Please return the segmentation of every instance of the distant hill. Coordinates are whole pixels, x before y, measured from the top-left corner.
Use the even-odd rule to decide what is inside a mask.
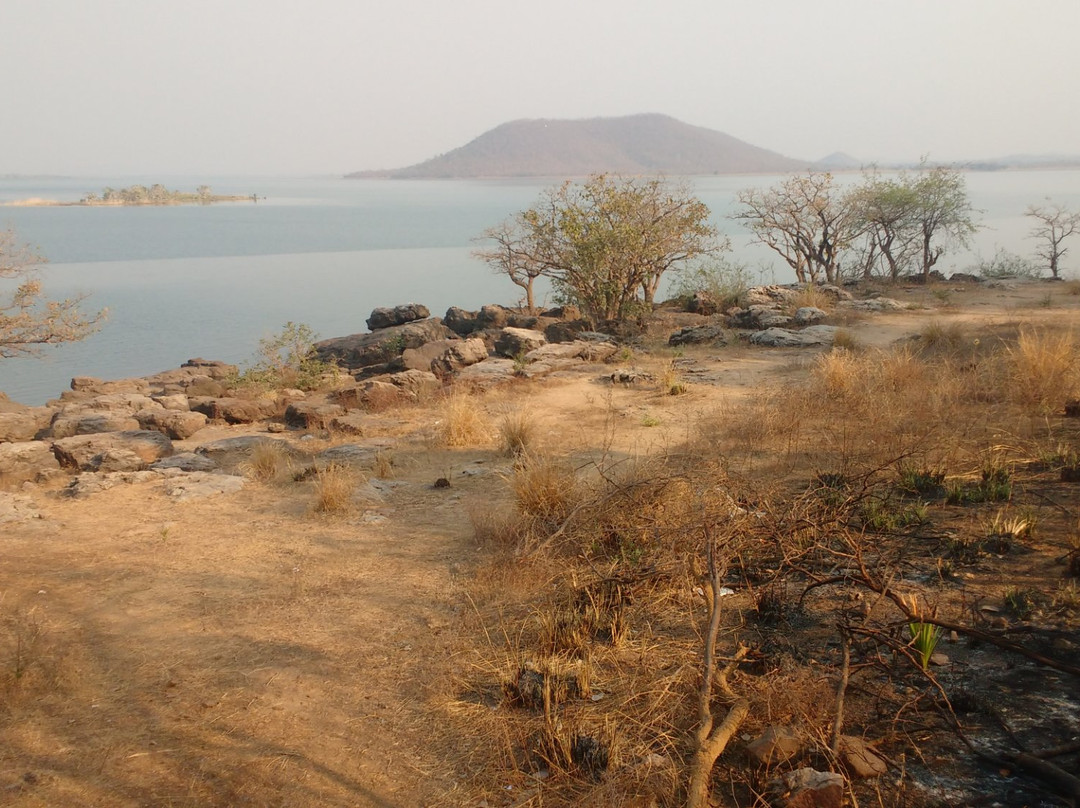
[[[808,168],[808,162],[791,159],[714,130],[693,126],[661,114],[642,114],[622,117],[575,120],[544,119],[511,121],[488,131],[462,147],[415,165],[399,169],[350,173],[346,178],[475,178],[584,176],[594,173],[697,175],[751,173],[780,173]]]
[[[815,168],[825,170],[838,171],[857,170],[863,167],[863,163],[855,158],[843,152],[835,152],[813,163]]]

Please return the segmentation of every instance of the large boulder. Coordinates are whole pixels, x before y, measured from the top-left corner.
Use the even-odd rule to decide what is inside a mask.
[[[500,336],[496,339],[495,350],[498,354],[510,358],[521,356],[547,343],[544,333],[529,329],[511,328],[504,328]]]
[[[332,420],[337,417],[345,414],[345,408],[338,404],[321,401],[297,401],[288,405],[285,412],[285,422],[290,426],[305,429],[324,429],[329,427]]]
[[[460,336],[467,336],[485,327],[480,323],[477,312],[465,310],[458,307],[450,307],[446,312],[442,321],[445,326]]]
[[[78,435],[115,432],[141,429],[140,422],[134,417],[128,414],[107,412],[77,412],[70,415],[60,414],[53,422],[51,429],[51,436],[55,439],[65,438]]]
[[[97,470],[103,455],[111,450],[128,450],[138,457],[143,463],[148,464],[173,454],[173,448],[171,440],[161,432],[149,430],[131,430],[127,431],[75,436],[54,440],[52,444],[53,451],[61,466],[88,471]]]
[[[136,419],[142,429],[161,431],[173,440],[185,440],[207,425],[208,417],[202,412],[160,409],[158,410],[143,410],[136,414]]]
[[[792,303],[799,295],[798,290],[787,286],[773,284],[748,288],[740,298],[740,304],[746,308],[757,305],[769,307],[783,306]]]
[[[771,347],[803,347],[831,345],[834,341],[838,328],[833,326],[815,325],[801,330],[791,330],[780,328],[770,328],[750,335],[750,342],[755,345]]]
[[[727,345],[727,339],[726,332],[722,326],[715,324],[706,324],[701,326],[685,327],[670,335],[668,342],[673,347],[686,345],[707,344],[718,346]]]
[[[467,339],[437,340],[416,348],[409,348],[404,351],[401,358],[406,369],[433,372],[439,374],[448,374],[467,366],[482,361],[488,357],[488,350],[484,340],[477,338]]]
[[[430,312],[426,306],[414,303],[409,303],[390,308],[381,307],[373,310],[366,323],[369,330],[374,331],[400,325],[430,317]]]
[[[366,334],[357,334],[324,340],[314,345],[319,360],[336,362],[338,366],[350,370],[355,370],[385,363],[399,358],[405,349],[416,348],[434,340],[453,339],[457,336],[436,317],[385,328]]]
[[[59,470],[59,464],[49,443],[38,441],[13,443],[0,443],[0,487],[10,487],[26,481],[35,481]]]
[[[53,416],[53,411],[48,408],[42,407],[30,408],[26,407],[16,411],[0,411],[0,443],[7,442],[29,441],[34,439],[42,431],[47,428]]]
[[[277,402],[267,399],[211,398],[198,398],[191,400],[191,407],[193,411],[202,413],[210,419],[221,420],[231,424],[244,424],[256,422],[275,415],[278,410]]]

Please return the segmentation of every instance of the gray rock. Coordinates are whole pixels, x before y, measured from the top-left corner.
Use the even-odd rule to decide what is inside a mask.
[[[811,307],[801,307],[796,310],[794,316],[795,323],[799,325],[811,325],[827,318],[828,313],[819,308],[810,306]]]
[[[772,803],[787,808],[842,808],[845,781],[842,775],[831,772],[823,772],[808,768],[802,768],[782,775],[774,785],[773,791],[778,794],[778,802]]]
[[[444,375],[484,360],[488,357],[488,349],[483,340],[478,338],[452,339],[434,341],[414,349],[406,349],[402,354],[402,361],[407,369],[431,372]]]
[[[799,294],[798,290],[790,287],[773,284],[769,285],[750,288],[744,293],[740,302],[742,306],[749,308],[756,305],[770,307],[787,304],[793,301]]]
[[[468,367],[459,372],[458,377],[459,381],[465,381],[481,389],[487,389],[501,383],[515,379],[516,365],[515,360],[502,358],[492,358],[483,362]]]
[[[180,502],[239,491],[245,486],[245,479],[240,476],[195,471],[191,473],[180,474],[166,478],[164,485],[164,491],[167,496]]]
[[[382,307],[374,309],[366,322],[367,327],[370,331],[374,331],[401,325],[430,317],[430,312],[426,306],[414,303],[410,303],[388,308]]]
[[[79,413],[58,416],[51,426],[50,434],[54,439],[66,438],[77,435],[85,435],[133,430],[137,430],[141,428],[139,421],[130,415],[111,413]]]
[[[172,440],[160,432],[144,430],[125,431],[68,437],[53,441],[52,446],[57,459],[62,467],[71,467],[86,471],[95,469],[97,456],[114,449],[129,450],[139,457],[142,462],[148,464],[173,454]]]
[[[0,487],[10,487],[26,481],[36,481],[45,477],[59,469],[59,464],[49,443],[38,441],[12,443],[0,443]]]
[[[340,367],[350,370],[355,370],[385,363],[398,358],[406,348],[417,348],[429,342],[445,339],[452,339],[457,336],[436,318],[432,318],[384,328],[369,334],[357,334],[325,340],[314,345],[319,360],[336,362]]]
[[[95,472],[78,474],[61,493],[66,496],[76,498],[84,498],[123,484],[132,484],[160,479],[157,472],[147,471],[118,472],[110,473]]]
[[[592,325],[588,320],[582,319],[557,321],[547,326],[544,330],[545,337],[549,343],[559,343],[575,341],[582,338],[582,334],[590,331]],[[609,335],[603,335],[609,339]]]
[[[171,469],[188,472],[203,471],[215,471],[219,465],[209,457],[191,452],[185,452],[176,454],[152,463],[149,468],[156,471],[163,471]]]
[[[332,419],[327,427],[333,432],[355,436],[362,436],[365,432],[367,417],[366,415],[355,411],[349,411],[342,415],[337,416]]]
[[[676,346],[700,344],[727,345],[727,338],[726,333],[722,326],[714,324],[706,324],[698,326],[685,327],[670,335],[668,342],[670,346]]]
[[[478,313],[474,311],[469,311],[456,307],[449,307],[443,318],[443,324],[452,331],[461,336],[467,336],[484,328],[478,318]]]
[[[236,374],[238,370],[237,366],[218,360],[208,360],[201,358],[193,358],[188,360],[181,365],[181,369],[191,369],[195,370],[200,374],[208,376],[214,379],[225,379]]]
[[[503,329],[495,344],[495,351],[502,356],[512,358],[523,355],[545,344],[546,340],[544,334],[538,331],[528,329],[508,328]]]
[[[805,347],[827,345],[832,345],[838,327],[821,325],[814,325],[798,331],[794,331],[780,328],[770,328],[750,335],[750,342],[755,345],[773,347]]]
[[[285,440],[272,438],[262,435],[251,435],[222,439],[201,445],[195,449],[198,454],[211,459],[223,466],[228,465],[233,462],[246,459],[257,446],[267,444],[279,446],[285,453],[292,453],[291,447]]]
[[[173,411],[186,412],[190,410],[190,402],[188,396],[183,393],[172,393],[152,396],[153,400],[159,404],[163,409]]]
[[[433,373],[420,370],[407,370],[387,376],[387,381],[409,397],[413,399],[419,399],[441,388],[442,384]]]
[[[858,300],[842,301],[839,305],[858,311],[876,312],[895,311],[905,310],[908,307],[903,303],[894,299],[882,297],[866,300]]]

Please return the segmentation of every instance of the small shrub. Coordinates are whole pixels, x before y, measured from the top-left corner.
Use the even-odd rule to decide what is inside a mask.
[[[1034,329],[1025,329],[1020,332],[1015,346],[1007,349],[1010,373],[1009,388],[1016,399],[1044,410],[1055,410],[1080,387],[1080,365],[1075,338],[1070,331],[1054,334]]]
[[[642,419],[642,425],[649,428],[658,426],[662,423],[660,419],[650,414],[645,414]]]
[[[536,422],[532,413],[526,410],[515,410],[504,415],[501,419],[499,425],[499,436],[501,448],[504,454],[513,457],[523,456],[531,452],[535,443],[536,431]]]
[[[802,286],[789,304],[793,311],[799,308],[812,307],[827,311],[832,309],[834,300],[831,296],[822,291],[814,283],[809,283]]]
[[[460,447],[471,446],[481,442],[486,438],[486,426],[474,398],[454,391],[444,401],[438,423],[440,444],[450,447]]]
[[[672,297],[688,301],[696,294],[701,294],[709,298],[718,311],[722,312],[738,304],[739,300],[754,282],[750,270],[744,265],[736,263],[721,257],[710,262],[686,267],[676,271],[670,291]]]
[[[834,335],[833,346],[834,350],[841,350],[851,352],[855,352],[859,350],[861,346],[857,338],[853,332],[845,328],[841,328],[836,331]]]
[[[258,359],[247,369],[232,380],[234,386],[264,389],[298,388],[304,390],[313,390],[321,385],[325,376],[336,371],[335,364],[317,359],[313,346],[318,336],[307,324],[286,322],[279,334],[261,339],[257,353]]]
[[[673,360],[667,367],[660,378],[659,385],[660,390],[666,395],[676,396],[685,393],[689,389],[675,365]]]
[[[1018,278],[1038,278],[1041,274],[1041,269],[1034,261],[1022,257],[1004,249],[998,249],[994,256],[988,260],[980,260],[975,268],[978,276],[989,279]]]
[[[355,507],[353,496],[356,486],[359,481],[356,472],[344,465],[330,464],[316,470],[314,478],[315,486],[315,493],[312,510],[317,513],[335,515],[350,513]]]
[[[560,523],[578,501],[578,484],[572,468],[564,462],[550,457],[527,456],[516,465],[511,484],[519,514],[527,520],[550,524]]]
[[[936,648],[942,634],[941,627],[928,623],[920,622],[913,622],[908,624],[912,640],[912,645],[924,670],[928,668],[930,659]]]
[[[927,324],[919,334],[919,346],[923,352],[938,353],[946,353],[957,352],[969,345],[970,341],[963,325],[959,322],[947,323],[935,320]]]
[[[1037,594],[1034,590],[1017,587],[1009,587],[1003,594],[1004,605],[1010,614],[1019,619],[1026,619],[1032,615],[1036,609],[1038,598]]]
[[[944,481],[946,475],[942,472],[914,465],[902,464],[899,469],[897,487],[905,493],[925,497],[939,498],[945,494]]]
[[[258,442],[254,447],[247,462],[241,465],[241,469],[245,475],[259,482],[273,482],[280,479],[289,472],[289,462],[287,453],[280,440]]]

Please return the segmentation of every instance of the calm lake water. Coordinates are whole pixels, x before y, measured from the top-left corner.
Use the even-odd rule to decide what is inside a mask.
[[[258,203],[146,208],[0,207],[0,229],[12,228],[50,262],[41,275],[50,298],[89,293],[88,306],[110,310],[103,329],[83,342],[51,349],[42,359],[0,360],[0,390],[22,403],[40,404],[67,388],[71,376],[127,377],[158,372],[197,356],[242,363],[251,359],[260,338],[276,333],[286,321],[307,323],[325,338],[359,332],[372,308],[416,301],[440,315],[451,305],[474,309],[485,303],[516,304],[519,289],[471,257],[472,239],[487,227],[532,204],[549,181],[361,181],[336,179],[112,177],[96,179],[0,180],[0,202],[36,197],[71,202],[102,188],[161,182],[168,187],[190,190],[205,182],[220,194],[258,194]],[[1047,197],[1080,208],[1080,171],[969,173],[967,187],[983,223],[972,250],[942,258],[943,272],[959,271],[1002,248],[1027,256],[1035,249],[1022,211]],[[736,258],[758,269],[764,281],[790,282],[794,278],[767,249],[750,243],[741,226],[726,219],[739,188],[773,184],[775,176],[695,178],[694,187],[713,212],[717,226],[732,237]],[[1076,272],[1078,248],[1066,258],[1066,267]]]

